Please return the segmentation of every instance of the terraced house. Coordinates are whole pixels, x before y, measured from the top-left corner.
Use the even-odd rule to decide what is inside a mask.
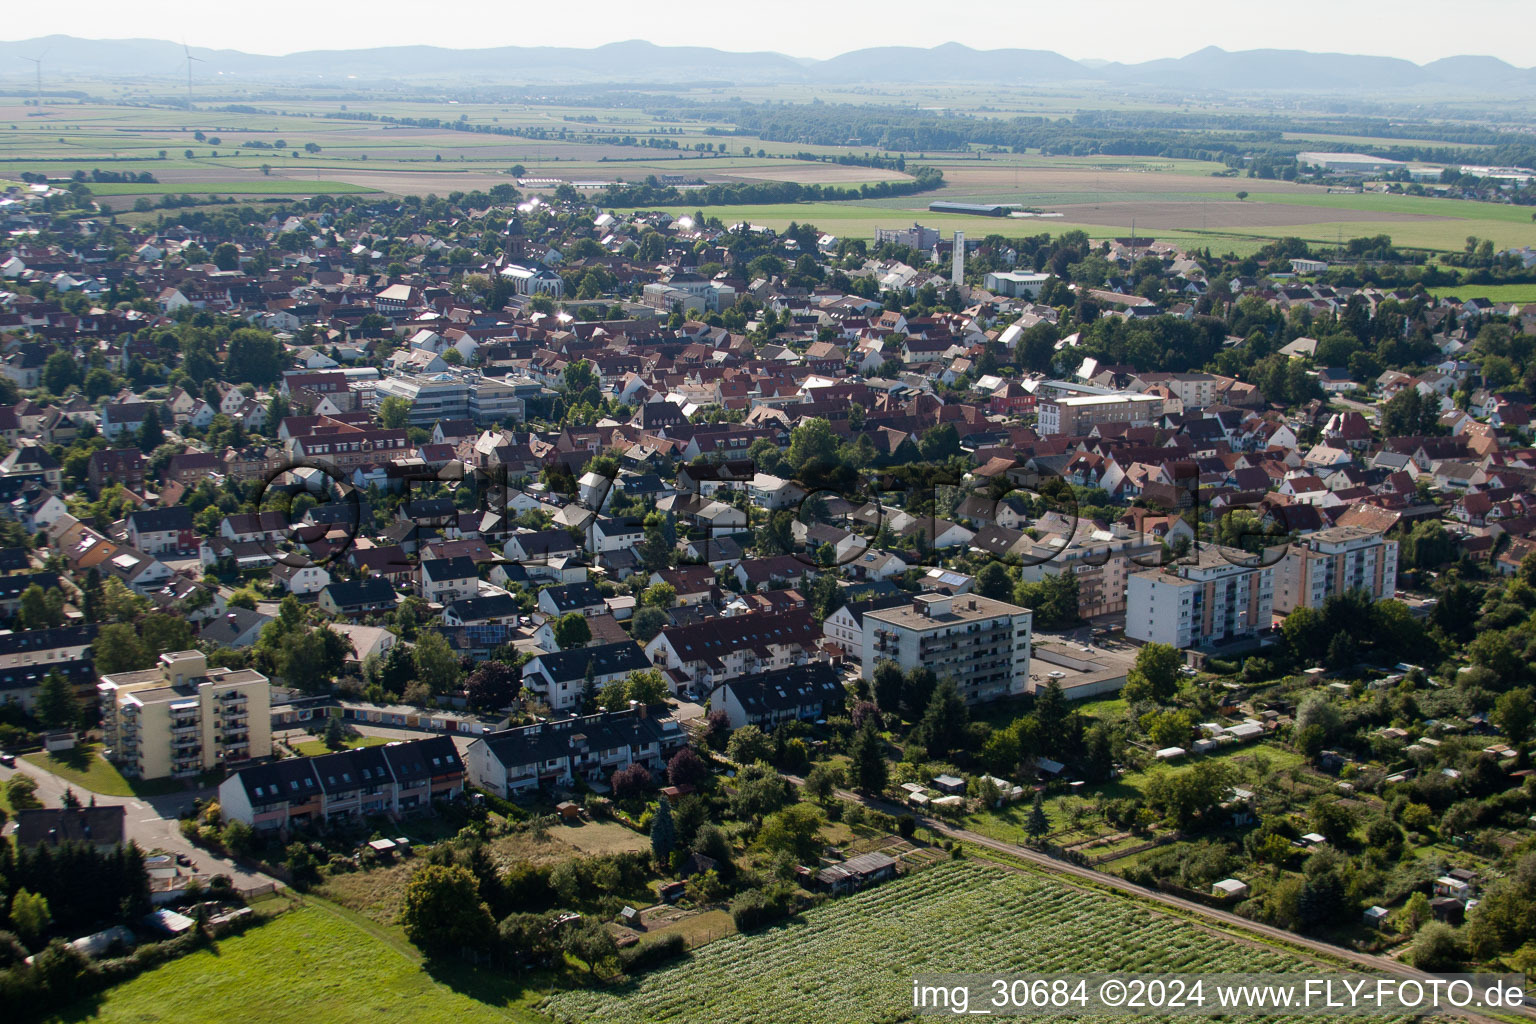
[[[219,787],[220,806],[226,819],[239,820],[259,831],[329,823],[381,814],[396,817],[429,809],[435,802],[462,797],[466,769],[451,738],[446,735],[373,747],[362,747],[310,758],[293,758],[246,767],[232,773]]]
[[[613,772],[638,763],[654,773],[662,772],[667,759],[687,742],[687,734],[673,718],[653,718],[644,707],[526,725],[481,737],[472,743],[465,754],[471,783],[504,798],[532,792],[546,786],[573,786],[578,778],[596,787],[605,787]]]

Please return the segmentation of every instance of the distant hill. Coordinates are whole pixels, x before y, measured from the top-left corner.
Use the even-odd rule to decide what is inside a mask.
[[[609,82],[736,82],[802,84],[863,82],[1041,84],[1095,83],[1202,91],[1372,92],[1446,88],[1465,92],[1536,93],[1536,69],[1522,69],[1488,56],[1456,56],[1421,65],[1395,58],[1266,49],[1232,52],[1209,46],[1183,57],[1132,64],[1072,60],[1051,51],[1018,49],[978,50],[953,42],[931,48],[874,46],[818,61],[767,52],[736,53],[705,47],[663,47],[639,40],[594,47],[504,47],[465,49],[417,46],[307,51],[275,57],[191,47],[198,79],[224,74],[271,82],[353,78],[359,82],[413,80],[510,84]],[[33,74],[25,59],[43,57],[43,75],[174,80],[186,73],[185,51],[180,43],[156,39],[92,40],[58,35],[0,44],[0,73],[9,79]]]

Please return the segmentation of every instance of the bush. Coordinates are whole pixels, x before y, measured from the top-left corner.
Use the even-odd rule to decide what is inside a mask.
[[[687,943],[681,934],[673,933],[658,938],[652,941],[644,942],[619,952],[619,964],[626,974],[635,974],[642,973],[683,955],[687,950]]]
[[[1442,922],[1430,922],[1420,929],[1414,939],[1409,957],[1413,965],[1420,970],[1436,972],[1450,971],[1459,967],[1465,954],[1458,934],[1452,927]]]
[[[730,909],[733,921],[739,931],[746,932],[783,919],[793,912],[795,902],[793,890],[785,886],[775,886],[771,888],[746,890],[731,900]]]

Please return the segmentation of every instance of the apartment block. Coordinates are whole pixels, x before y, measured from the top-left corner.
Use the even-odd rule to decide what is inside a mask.
[[[1151,424],[1164,414],[1164,401],[1160,396],[1134,393],[1117,393],[1106,395],[1079,395],[1039,400],[1037,407],[1037,432],[1043,436],[1057,435],[1082,436],[1090,434],[1095,427],[1107,424],[1127,423],[1134,426]]]
[[[1078,587],[1078,614],[1085,619],[1124,612],[1127,606],[1127,587],[1132,574],[1148,566],[1157,564],[1161,557],[1161,544],[1154,540],[1126,534],[1123,528],[1101,529],[1089,521],[1080,524],[1069,544],[1060,536],[1046,536],[1021,555],[1021,578],[1027,582],[1038,582],[1046,577],[1068,572],[1075,576]]]
[[[1127,589],[1126,636],[1136,640],[1170,644],[1179,648],[1200,647],[1253,635],[1270,627],[1274,609],[1274,567],[1253,565],[1255,557],[1241,550],[1208,545],[1195,552],[1192,562],[1131,574]]]
[[[868,681],[879,661],[892,661],[905,671],[922,666],[932,669],[940,679],[952,678],[967,703],[977,703],[1025,693],[1028,685],[1033,613],[1027,608],[972,594],[920,594],[901,606],[863,612],[862,675]]]
[[[126,776],[144,779],[191,776],[230,764],[271,756],[269,679],[254,670],[210,669],[201,651],[162,653],[157,668],[102,676],[97,688],[101,707],[105,754]]]
[[[1374,600],[1390,599],[1396,591],[1398,543],[1377,532],[1358,526],[1338,526],[1303,536],[1293,543],[1277,567],[1274,606],[1276,612],[1288,613],[1299,607],[1318,608],[1330,597],[1361,589]]]

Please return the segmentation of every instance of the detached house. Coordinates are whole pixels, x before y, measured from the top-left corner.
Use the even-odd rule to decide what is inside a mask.
[[[445,605],[464,598],[474,597],[478,593],[479,579],[477,565],[467,555],[423,560],[420,564],[419,595],[427,601]]]
[[[397,603],[395,591],[385,579],[375,576],[366,576],[358,579],[345,581],[333,581],[320,590],[317,602],[319,608],[329,614],[350,616],[380,613],[392,610]]]
[[[131,546],[150,555],[175,554],[194,554],[198,549],[198,540],[191,512],[186,506],[175,505],[167,507],[135,510],[127,517],[126,538]]]

